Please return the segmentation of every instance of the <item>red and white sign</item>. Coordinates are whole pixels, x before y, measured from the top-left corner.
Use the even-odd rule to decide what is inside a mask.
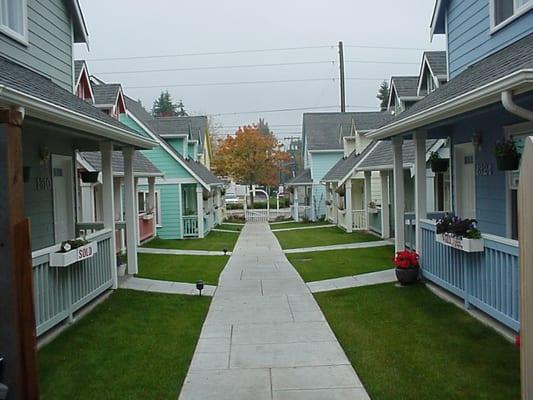
[[[72,250],[64,253],[54,253],[50,254],[50,266],[55,267],[65,267],[74,263],[93,257],[97,252],[98,248],[96,242],[91,242],[86,245]]]

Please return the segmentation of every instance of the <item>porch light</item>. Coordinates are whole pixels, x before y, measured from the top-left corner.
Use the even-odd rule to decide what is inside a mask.
[[[481,147],[482,141],[482,139],[481,132],[474,132],[472,136],[472,143],[475,149],[477,150]]]
[[[39,158],[41,165],[45,165],[49,162],[50,156],[50,152],[48,147],[44,146],[39,149]]]
[[[224,255],[226,255],[228,251],[228,248],[226,247],[224,247],[223,250]]]
[[[204,284],[203,280],[198,280],[196,283],[196,287],[199,292],[199,296],[201,296],[201,293],[204,288]]]

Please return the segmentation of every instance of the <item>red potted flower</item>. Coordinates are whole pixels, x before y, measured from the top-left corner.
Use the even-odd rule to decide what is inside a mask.
[[[417,281],[419,273],[419,256],[416,252],[412,251],[404,250],[396,253],[394,259],[393,257],[393,262],[396,268],[395,269],[396,276],[401,285],[406,285],[412,284]]]

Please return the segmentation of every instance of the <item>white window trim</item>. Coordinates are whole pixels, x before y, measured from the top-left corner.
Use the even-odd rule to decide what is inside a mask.
[[[156,227],[158,228],[163,227],[161,216],[162,218],[161,211],[161,197],[160,190],[156,188],[155,193],[156,207]],[[149,194],[149,190],[138,190],[138,193],[142,193],[146,198]],[[139,216],[141,216],[147,214],[145,211],[139,211]],[[157,223],[158,220],[159,223]],[[146,199],[145,202],[146,204]]]
[[[495,21],[495,0],[490,0],[490,8],[489,12],[490,16],[490,32],[492,35],[526,13],[533,8],[533,0],[530,0],[525,4],[517,8],[516,9],[516,5],[515,0],[513,0],[513,14],[505,20],[496,25]]]
[[[0,23],[0,32],[4,34],[14,40],[25,46],[29,46],[28,35],[28,27],[27,4],[27,0],[22,0],[22,18],[23,32],[22,34]]]

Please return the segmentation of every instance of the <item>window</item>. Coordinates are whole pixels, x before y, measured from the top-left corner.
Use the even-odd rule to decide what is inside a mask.
[[[0,0],[0,30],[15,39],[26,43],[27,41],[26,3],[26,0]]]
[[[492,18],[491,23],[493,28],[498,28],[503,26],[507,23],[511,21],[515,18],[521,15],[533,7],[533,0],[492,0],[491,6]]]
[[[153,213],[156,220],[156,225],[161,227],[161,214],[160,199],[160,195],[159,191],[155,191],[155,203],[153,209],[150,207],[148,199],[149,195],[148,191],[138,191],[138,202],[139,214]]]

